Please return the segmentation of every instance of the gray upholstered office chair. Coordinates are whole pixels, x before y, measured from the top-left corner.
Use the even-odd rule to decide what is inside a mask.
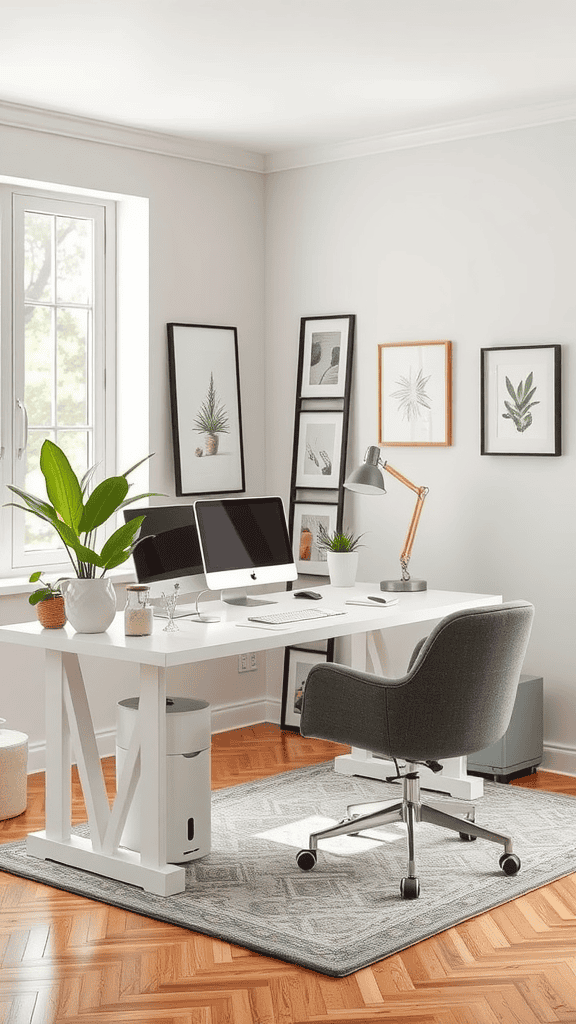
[[[296,862],[305,871],[316,865],[318,841],[336,836],[353,834],[401,820],[407,824],[408,874],[401,882],[401,896],[415,899],[421,890],[415,867],[414,824],[421,820],[458,832],[462,840],[486,839],[505,846],[499,862],[503,871],[510,876],[520,869],[520,860],[513,852],[511,838],[475,825],[473,805],[461,805],[458,809],[464,816],[449,814],[432,800],[421,803],[418,763],[440,770],[436,761],[471,754],[495,742],[505,733],[511,717],[534,614],[534,606],[524,601],[459,611],[444,618],[414,650],[407,673],[400,678],[389,679],[334,664],[314,665],[307,678],[302,705],[300,734],[349,744],[406,764],[401,801],[349,806],[348,816],[339,824],[310,835],[308,849],[299,851]]]

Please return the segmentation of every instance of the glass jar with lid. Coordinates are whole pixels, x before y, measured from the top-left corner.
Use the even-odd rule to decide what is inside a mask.
[[[126,603],[124,611],[125,635],[130,636],[138,636],[151,635],[153,628],[153,610],[149,602],[149,596],[150,588],[143,584],[135,584],[126,586]]]

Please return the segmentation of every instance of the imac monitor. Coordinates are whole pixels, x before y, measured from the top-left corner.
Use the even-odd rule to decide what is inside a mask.
[[[286,582],[297,579],[297,571],[291,547],[282,501],[279,497],[196,500],[194,507],[207,587],[222,591],[222,599],[228,603],[247,605],[273,603],[260,599],[251,599],[246,596],[245,589],[256,585]]]
[[[182,594],[198,592],[206,589],[206,585],[193,508],[192,504],[171,506],[128,507],[123,510],[125,522],[141,515],[146,516],[139,533],[140,541],[132,553],[138,582],[149,586],[151,599],[160,598],[163,592],[170,593],[174,584],[178,582]]]

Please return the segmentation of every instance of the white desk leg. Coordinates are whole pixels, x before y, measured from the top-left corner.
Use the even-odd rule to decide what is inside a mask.
[[[166,864],[167,791],[166,765],[166,670],[153,666],[140,665],[140,676],[139,719],[141,751],[140,780],[140,799],[142,814],[140,833],[141,839],[141,863],[147,867],[157,868]]]
[[[71,829],[71,758],[70,733],[65,703],[65,682],[63,668],[62,653],[54,651],[45,651],[45,697],[46,713],[45,717],[46,747],[45,795],[46,815],[45,833],[47,838],[60,842],[68,841]]]
[[[483,782],[481,778],[468,775],[466,757],[461,757],[444,760],[442,773],[435,774],[425,767],[419,766],[422,789],[441,792],[466,801],[479,799],[483,794]],[[337,756],[334,763],[335,770],[341,774],[362,776],[382,780],[395,775],[396,771],[394,763],[363,749],[352,747],[350,754]],[[351,667],[362,671],[366,671],[366,660],[368,652],[375,672],[381,672],[380,655],[378,648],[379,636],[368,634],[357,634],[352,637],[351,652]]]
[[[79,667],[73,658],[68,662],[70,691],[64,679],[62,657],[58,652],[46,652],[46,830],[28,835],[27,854],[50,859],[138,886],[160,896],[170,896],[185,889],[185,871],[183,867],[166,863],[166,700],[165,671],[146,666],[141,666],[140,728],[130,746],[130,771],[123,774],[120,799],[116,798],[112,814],[108,808],[91,718]],[[71,832],[71,752],[69,719],[73,721],[73,737],[78,750],[79,767],[94,832],[91,839]],[[142,854],[116,846],[137,779],[139,759],[142,763]]]

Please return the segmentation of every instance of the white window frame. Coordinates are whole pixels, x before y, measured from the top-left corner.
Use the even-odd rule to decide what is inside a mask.
[[[0,481],[2,488],[2,504],[14,497],[6,488],[7,483],[23,486],[22,474],[23,462],[17,457],[21,439],[23,412],[17,401],[22,399],[24,350],[22,268],[23,248],[19,225],[23,223],[23,210],[32,210],[62,215],[95,217],[100,226],[101,239],[95,249],[95,287],[94,376],[93,386],[95,445],[92,461],[100,464],[96,480],[112,475],[116,469],[116,203],[111,200],[74,194],[0,185],[0,247],[2,270],[0,278],[0,323],[2,343],[0,355]],[[24,553],[22,544],[25,513],[13,507],[0,509],[0,577],[28,576],[31,569],[45,568],[48,574],[69,574],[71,566],[65,551]]]

